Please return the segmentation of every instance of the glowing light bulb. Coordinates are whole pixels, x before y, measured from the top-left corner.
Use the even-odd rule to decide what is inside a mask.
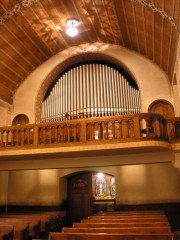
[[[78,20],[74,18],[69,18],[71,19],[67,19],[66,24],[68,27],[66,29],[66,34],[70,36],[70,37],[74,37],[78,34],[78,30],[77,27],[79,22]]]
[[[75,37],[78,33],[78,29],[76,27],[72,26],[70,28],[69,26],[66,30],[66,34],[70,36],[71,37]]]

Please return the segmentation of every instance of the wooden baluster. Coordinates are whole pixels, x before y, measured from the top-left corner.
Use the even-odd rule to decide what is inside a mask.
[[[14,130],[11,131],[11,146],[14,146]],[[2,141],[3,141],[3,138],[2,138]],[[2,137],[4,137],[2,136]]]
[[[119,125],[119,139],[122,139],[122,120],[120,120],[118,121]]]
[[[24,137],[25,133],[25,129],[21,129],[20,132],[21,137],[20,138],[20,145],[23,146],[24,146],[25,135]]]
[[[54,129],[54,142],[57,143],[58,141],[58,126],[55,126]]]
[[[115,122],[115,138],[118,139],[119,139],[119,121],[117,119]]]
[[[65,142],[66,139],[64,138],[66,137],[65,132],[65,125],[63,125],[61,130],[62,132],[62,142]]]
[[[99,139],[103,139],[103,132],[102,123],[100,122],[98,123],[99,135]]]
[[[67,126],[67,141],[70,142],[71,138],[71,125],[69,123]]]
[[[46,140],[46,127],[42,127],[43,135],[43,144],[45,144]]]
[[[60,143],[61,141],[61,125],[58,125],[57,128],[57,143]]]
[[[91,123],[91,139],[94,140],[95,138],[95,131],[94,133],[95,129],[95,123]]]
[[[141,130],[140,125],[140,121],[139,117],[134,117],[133,122],[134,120],[133,124],[134,128],[134,135],[136,140],[140,140],[141,131],[140,133]]]
[[[39,144],[39,128],[36,124],[32,129],[31,127],[30,134],[30,144],[34,146],[35,147],[37,147]]]
[[[160,136],[160,130],[159,121],[157,117],[155,120],[155,136],[158,137]]]
[[[52,141],[52,127],[48,127],[47,129],[48,135],[47,133],[48,139],[47,138],[48,143],[50,143],[51,145]]]
[[[30,143],[30,133],[31,129],[27,129],[27,136],[26,141],[27,139],[27,144],[29,147]]]
[[[19,146],[19,129],[16,130],[17,136],[17,140],[16,138],[17,142],[17,146]]]
[[[87,125],[85,121],[81,123],[80,136],[80,141],[83,141],[81,142],[86,143],[87,139]]]
[[[108,130],[109,130],[108,126],[109,122],[105,122],[105,138],[107,141],[108,137]]]
[[[5,144],[6,148],[8,145],[8,130],[6,130],[5,133],[6,133]]]
[[[115,121],[112,121],[112,139],[116,138],[115,137]]]
[[[128,135],[128,130],[127,121],[128,120],[124,119],[122,121],[122,138],[125,139],[126,139]]]
[[[73,127],[73,129],[74,141],[77,142],[77,124],[74,124]]]
[[[129,138],[133,138],[134,136],[134,130],[133,121],[134,120],[130,119],[128,121],[128,136]]]

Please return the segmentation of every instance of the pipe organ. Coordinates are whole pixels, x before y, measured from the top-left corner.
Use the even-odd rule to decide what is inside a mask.
[[[118,114],[122,115],[125,114],[138,114],[141,112],[140,103],[140,94],[139,90],[131,85],[122,73],[110,66],[101,63],[88,63],[72,68],[61,75],[51,90],[47,98],[42,102],[41,118],[41,122],[50,122],[86,117],[110,116]]]

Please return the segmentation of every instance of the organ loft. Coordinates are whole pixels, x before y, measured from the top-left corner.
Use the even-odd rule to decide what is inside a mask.
[[[23,240],[32,239],[67,240],[71,234],[74,239],[86,240],[93,236],[93,239],[101,240],[104,236],[113,240],[123,238],[134,240],[141,238],[145,239],[170,240],[179,238],[180,222],[180,72],[180,44],[179,40],[180,18],[180,0],[64,0],[18,0],[9,1],[3,0],[0,4],[0,193],[0,239],[9,240],[17,238]]]

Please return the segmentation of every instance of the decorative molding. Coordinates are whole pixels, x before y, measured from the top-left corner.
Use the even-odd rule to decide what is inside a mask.
[[[150,3],[145,0],[131,0],[132,2],[141,4],[143,6],[149,8],[154,12],[156,12],[163,18],[167,19],[170,23],[173,28],[177,29],[176,23],[175,22],[172,16],[169,16],[167,12],[166,12],[162,9],[158,8],[153,2],[150,2]]]
[[[13,8],[10,10],[5,11],[5,12],[1,18],[0,16],[0,24],[1,24],[5,23],[8,19],[10,19],[15,15],[22,11],[23,11],[24,8],[28,8],[32,5],[38,2],[40,2],[40,0],[24,0],[20,3],[15,4]],[[173,28],[177,29],[177,27],[174,20],[172,16],[169,16],[167,12],[166,12],[162,9],[158,8],[154,3],[150,2],[150,3],[145,0],[131,0],[132,2],[141,4],[142,6],[150,8],[153,12],[156,12],[161,16],[169,21],[172,27],[175,27]]]
[[[28,8],[32,5],[40,1],[41,0],[24,0],[20,3],[15,4],[13,8],[10,10],[5,11],[3,15],[0,18],[0,24],[4,24],[7,20],[11,19],[14,15],[16,15],[22,11],[23,11],[24,8]]]

